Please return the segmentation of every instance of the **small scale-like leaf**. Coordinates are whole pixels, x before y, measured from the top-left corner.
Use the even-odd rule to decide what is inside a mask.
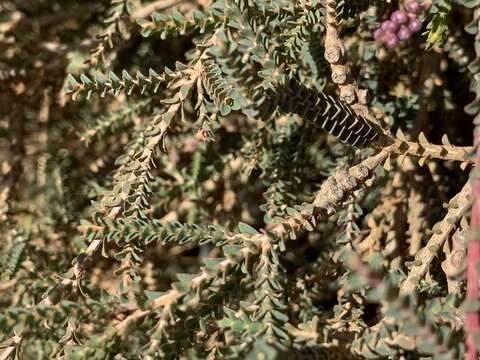
[[[239,222],[238,227],[240,232],[242,233],[253,234],[251,235],[259,234],[259,232],[255,229],[249,225],[245,223],[241,222]]]

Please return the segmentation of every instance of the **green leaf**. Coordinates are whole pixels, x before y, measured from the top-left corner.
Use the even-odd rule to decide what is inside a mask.
[[[274,347],[267,344],[264,340],[260,339],[256,340],[252,349],[248,354],[246,358],[248,360],[256,360],[260,359],[265,360],[272,360],[276,359],[277,355],[277,351]]]
[[[259,232],[255,229],[249,225],[245,223],[241,222],[239,222],[238,227],[240,232],[242,233],[253,234],[251,235],[259,234]]]
[[[68,74],[67,77],[67,84],[71,86],[76,88],[77,86],[78,88],[79,84],[75,78],[72,74]]]
[[[231,319],[227,318],[220,320],[217,321],[218,326],[222,328],[231,328],[233,323],[233,321]]]
[[[243,248],[242,246],[234,245],[225,245],[223,248],[223,250],[224,254],[229,255],[235,255],[239,253],[242,249]]]
[[[145,290],[145,294],[149,300],[153,300],[165,294],[165,292],[155,291],[151,291]]]
[[[203,261],[205,265],[208,270],[213,272],[217,270],[218,265],[225,259],[223,258],[204,258]]]
[[[276,319],[281,321],[283,322],[287,322],[289,320],[288,316],[277,310],[271,310],[272,314]]]
[[[92,84],[92,80],[87,76],[85,74],[81,74],[80,79],[81,80],[83,84],[88,85]]]

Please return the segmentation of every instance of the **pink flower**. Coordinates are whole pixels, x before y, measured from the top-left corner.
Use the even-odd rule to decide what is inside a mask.
[[[421,5],[417,2],[418,1],[413,0],[411,1],[410,1],[406,4],[405,9],[409,12],[415,14],[419,14],[422,9]]]
[[[389,49],[391,49],[395,48],[399,41],[399,40],[395,34],[391,33],[386,33],[384,37],[386,44]]]
[[[397,31],[398,29],[398,24],[397,24],[392,21],[388,20],[384,22],[383,22],[381,26],[381,29],[386,32],[392,32],[392,33]]]
[[[400,40],[406,40],[410,38],[412,34],[412,32],[407,26],[403,25],[402,25],[399,30],[397,35]]]
[[[391,15],[390,19],[395,23],[399,25],[404,24],[408,22],[408,18],[407,14],[404,11],[398,10],[394,12]]]
[[[421,29],[422,25],[422,23],[417,19],[411,19],[408,25],[409,29],[413,32],[417,32]]]

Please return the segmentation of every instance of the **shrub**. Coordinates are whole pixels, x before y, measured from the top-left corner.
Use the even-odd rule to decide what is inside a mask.
[[[480,183],[476,180],[473,128],[478,124],[479,100],[478,72],[480,0],[373,1],[201,0],[190,1],[88,0],[6,0],[0,6],[0,115],[1,208],[0,359],[287,359],[461,359],[476,359],[479,327],[477,265],[480,259],[479,212]]]

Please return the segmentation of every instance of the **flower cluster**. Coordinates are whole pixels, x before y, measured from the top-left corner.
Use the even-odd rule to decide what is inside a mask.
[[[401,41],[408,40],[412,35],[420,30],[422,26],[422,23],[418,17],[423,9],[422,5],[415,0],[410,0],[405,6],[405,10],[397,10],[392,13],[389,20],[384,21],[374,33],[374,39],[380,44],[385,44],[389,49],[393,49]]]

